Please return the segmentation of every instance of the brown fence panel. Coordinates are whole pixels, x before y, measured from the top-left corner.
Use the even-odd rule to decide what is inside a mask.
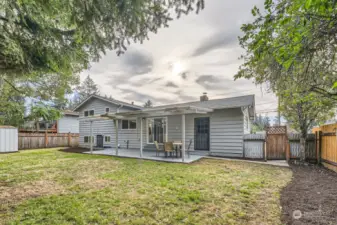
[[[69,146],[71,147],[75,147],[79,145],[79,136],[78,134],[62,133],[56,134],[48,133],[42,134],[44,133],[19,133],[18,143],[19,145],[19,149],[37,149],[41,148],[60,147],[65,147]]]
[[[337,166],[337,138],[336,133],[322,133],[321,140],[321,158],[323,162],[330,164],[334,166]]]

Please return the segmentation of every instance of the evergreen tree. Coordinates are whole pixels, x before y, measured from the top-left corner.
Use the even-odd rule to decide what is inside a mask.
[[[148,101],[144,103],[144,107],[147,108],[153,107],[153,104],[151,100],[148,100]]]
[[[97,84],[93,81],[89,75],[88,75],[84,81],[82,83],[77,89],[79,103],[80,102],[84,100],[90,96],[90,95],[95,94],[99,95],[100,92],[99,91]]]

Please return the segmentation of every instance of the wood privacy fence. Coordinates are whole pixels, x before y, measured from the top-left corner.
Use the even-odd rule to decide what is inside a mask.
[[[250,134],[244,135],[244,146],[243,157],[249,159],[261,159],[265,160],[270,159],[300,159],[300,134],[296,133],[275,132],[280,129],[273,128],[271,131],[267,130],[267,135],[261,134]],[[336,171],[337,173],[337,125],[334,124],[322,127],[314,134],[309,134],[306,141],[306,159],[311,162],[321,163],[325,166]],[[282,137],[283,134],[287,137]],[[283,154],[285,150],[285,154]]]
[[[323,163],[323,165],[327,167],[336,171],[337,173],[337,132],[325,132],[320,131],[316,132],[316,142],[317,154],[319,161]]]
[[[19,133],[18,138],[18,145],[19,149],[36,149],[41,148],[62,147],[75,147],[79,145],[79,134],[65,133],[59,133],[55,134],[49,133]]]
[[[265,134],[248,134],[244,136],[244,158],[251,159],[272,159],[275,155],[284,157],[283,158],[277,157],[277,159],[286,159],[286,154],[276,154],[274,149],[272,150],[273,146],[279,142],[275,141],[275,137],[269,138],[269,140]],[[289,148],[289,159],[300,159],[300,134],[294,133],[286,133],[287,138],[287,142],[283,142],[283,140],[279,143],[280,147],[280,152],[287,151]],[[315,134],[309,134],[306,144],[306,158],[311,161],[317,161],[317,156],[315,144]],[[268,141],[272,143],[268,149]],[[284,139],[280,134],[280,139]],[[271,157],[268,157],[268,154],[271,154]]]
[[[300,157],[300,134],[296,133],[289,133],[288,136],[290,152],[290,159],[299,159]],[[310,161],[315,161],[317,160],[317,156],[315,144],[315,135],[313,134],[308,134],[308,136],[306,142],[306,159]]]

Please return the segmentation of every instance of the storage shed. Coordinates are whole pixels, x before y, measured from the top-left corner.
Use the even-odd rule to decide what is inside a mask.
[[[14,152],[18,151],[18,129],[14,127],[10,126],[0,126],[0,153]]]

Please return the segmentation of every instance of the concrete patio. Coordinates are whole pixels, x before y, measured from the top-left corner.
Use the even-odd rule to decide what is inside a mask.
[[[161,152],[159,156],[156,156],[156,152],[154,151],[143,151],[143,155],[141,158],[140,154],[140,150],[138,149],[119,149],[118,151],[118,155],[116,155],[116,151],[115,148],[106,148],[108,149],[101,150],[97,150],[93,151],[93,154],[102,155],[114,156],[130,158],[136,158],[150,160],[166,162],[171,162],[180,163],[191,163],[196,161],[204,157],[204,156],[195,155],[191,155],[188,157],[187,153],[184,160],[184,162],[182,160],[182,158],[170,157],[165,157],[163,152]],[[87,154],[92,154],[90,153],[92,152],[88,151],[83,153]]]

